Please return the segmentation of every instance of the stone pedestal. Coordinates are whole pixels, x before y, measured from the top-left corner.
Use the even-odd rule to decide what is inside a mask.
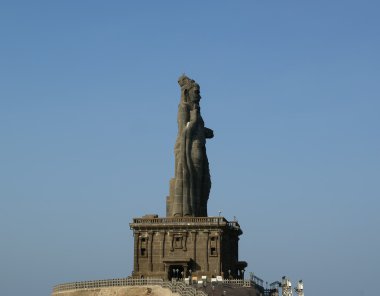
[[[229,222],[223,217],[175,217],[159,218],[155,216],[147,216],[140,218],[135,218],[130,224],[134,237],[134,266],[133,277],[156,277],[167,279],[189,277],[189,276],[201,278],[201,276],[214,277],[218,276],[238,278],[242,277],[242,270],[247,266],[246,262],[238,260],[238,241],[242,231],[237,221]]]

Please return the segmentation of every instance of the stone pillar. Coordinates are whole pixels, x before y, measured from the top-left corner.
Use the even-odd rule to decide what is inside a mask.
[[[165,239],[166,235],[165,237],[166,232],[165,231],[161,231],[160,233],[161,243],[160,257],[161,267],[161,271],[165,271],[165,264],[164,266],[163,260],[165,256]]]
[[[219,264],[218,269],[219,267],[218,274],[221,275],[223,269],[221,268],[223,267],[222,264],[222,246],[223,240],[222,242],[223,235],[223,231],[219,231],[218,236],[219,243],[218,246],[218,254]]]
[[[189,269],[188,264],[186,264],[182,267],[184,268],[183,273],[183,278],[186,278],[188,273],[188,267]]]
[[[170,251],[173,252],[174,252],[174,234],[173,232],[169,232],[168,236],[169,236],[170,247]]]
[[[205,258],[206,258],[205,262],[206,264],[205,269],[208,273],[209,269],[209,231],[204,231],[204,232],[206,236],[206,243]]]
[[[155,232],[151,231],[149,233],[148,231],[149,237],[149,269],[152,273],[153,269],[153,241],[154,233]]]
[[[134,249],[135,253],[134,260],[134,272],[138,272],[139,270],[139,239],[140,233],[136,231],[134,233]]]
[[[196,261],[196,255],[197,247],[196,243],[197,237],[197,231],[192,231],[191,234],[192,234],[193,248],[193,258],[192,258],[195,263]]]
[[[187,245],[188,231],[185,231],[183,234],[183,251],[187,251]]]

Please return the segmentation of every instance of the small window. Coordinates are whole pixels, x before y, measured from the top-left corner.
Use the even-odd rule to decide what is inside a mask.
[[[174,247],[177,249],[181,249],[183,248],[182,243],[183,239],[182,236],[176,236],[174,242]]]
[[[211,236],[210,239],[209,245],[210,251],[209,251],[210,256],[218,256],[217,252],[218,244],[218,237],[215,236]]]
[[[148,254],[146,254],[146,249],[144,248],[139,249],[141,250],[141,256],[145,256],[144,257]]]
[[[209,255],[214,256],[216,256],[217,255],[216,250],[216,248],[215,247],[211,247],[211,254]]]

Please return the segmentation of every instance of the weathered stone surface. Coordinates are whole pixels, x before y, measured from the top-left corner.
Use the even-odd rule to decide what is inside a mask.
[[[177,119],[178,125],[178,132],[174,150],[175,152],[175,176],[170,182],[170,192],[167,201],[167,217],[175,216],[179,217],[184,216],[207,217],[207,203],[211,186],[208,158],[206,152],[206,139],[214,137],[213,130],[205,127],[203,119],[200,113],[200,87],[195,81],[182,74],[178,81],[181,88],[181,97],[178,109],[178,115]]]
[[[245,269],[247,263],[238,259],[238,246],[239,236],[243,234],[237,221],[229,222],[223,217],[171,217],[169,218],[135,218],[130,225],[134,235],[134,270],[132,274],[134,278],[157,278],[168,279],[194,276],[199,279],[203,276],[211,277],[222,276],[226,278],[242,278],[241,271]]]

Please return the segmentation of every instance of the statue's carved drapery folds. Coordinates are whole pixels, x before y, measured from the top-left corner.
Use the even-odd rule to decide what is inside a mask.
[[[178,81],[181,88],[181,97],[178,109],[178,133],[175,145],[175,176],[170,183],[170,194],[167,201],[167,216],[190,216],[203,217],[207,216],[207,203],[211,186],[208,158],[206,152],[206,139],[214,136],[212,130],[204,126],[204,122],[200,113],[200,86],[193,80],[182,74]]]

